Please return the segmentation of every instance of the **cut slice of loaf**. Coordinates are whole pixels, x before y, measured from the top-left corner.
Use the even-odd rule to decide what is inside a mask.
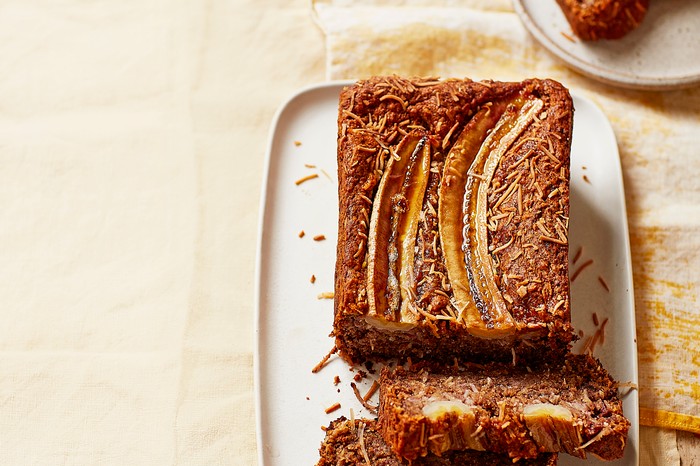
[[[452,367],[419,365],[409,368],[383,369],[380,379],[380,431],[395,453],[403,458],[414,459],[429,453],[443,454],[447,451],[469,449],[484,450],[506,454],[513,458],[531,458],[543,452],[564,452],[584,459],[587,452],[607,461],[622,457],[630,422],[622,414],[622,404],[617,393],[617,385],[597,360],[587,355],[569,355],[563,363],[544,365],[535,369],[519,364],[460,365]]]
[[[644,18],[649,6],[649,0],[556,0],[564,13],[575,34],[580,38],[587,41],[592,41],[600,39],[620,39],[639,26]]]
[[[335,283],[334,335],[340,355],[352,364],[374,359],[400,358],[454,360],[511,360],[514,354],[525,361],[559,358],[567,351],[573,338],[570,322],[568,259],[569,172],[573,106],[568,90],[555,81],[534,79],[521,82],[409,79],[390,76],[370,78],[347,87],[341,92],[338,122],[339,221]]]
[[[417,459],[410,463],[396,457],[385,443],[377,431],[376,421],[367,419],[351,421],[341,417],[330,424],[326,431],[326,436],[319,451],[321,457],[316,466],[402,466],[411,464],[413,466],[498,466],[513,465],[512,459],[505,455],[475,451],[455,452],[447,453],[441,457],[430,455]],[[525,466],[553,466],[557,464],[557,454],[544,454],[536,459],[526,460],[516,464]]]

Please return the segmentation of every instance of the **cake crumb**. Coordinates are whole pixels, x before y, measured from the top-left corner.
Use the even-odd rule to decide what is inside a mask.
[[[302,142],[298,140],[295,140],[294,143],[295,146],[298,147],[302,145]]]
[[[353,378],[356,382],[360,382],[361,381],[365,378],[367,374],[364,371],[360,370],[355,374]]]
[[[298,233],[298,237],[300,238],[303,238],[305,236],[305,232],[306,231],[302,230]]]
[[[310,278],[310,283],[313,284],[315,283],[316,279],[315,275],[312,274]]]
[[[584,173],[583,178],[583,179],[586,183],[591,184],[592,184],[588,177]]]
[[[333,383],[337,386],[341,381],[340,377],[337,375],[335,375]]]
[[[317,299],[334,299],[334,292],[324,292],[317,295]]]
[[[314,236],[313,239],[315,241],[322,241],[326,240],[326,239],[325,235],[321,234]]]

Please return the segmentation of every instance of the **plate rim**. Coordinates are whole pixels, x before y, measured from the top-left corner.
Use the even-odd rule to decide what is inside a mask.
[[[262,262],[263,258],[262,251],[265,235],[265,223],[268,199],[270,172],[275,138],[280,121],[287,110],[293,103],[306,95],[336,87],[352,84],[352,81],[344,80],[332,80],[324,82],[309,84],[298,89],[287,96],[277,108],[272,118],[266,139],[266,146],[263,164],[262,178],[258,208],[258,214],[255,263],[253,290],[253,332],[255,340],[253,347],[253,381],[255,418],[255,429],[257,461],[260,466],[265,465],[262,425],[262,396],[261,389],[262,365],[260,359],[262,342],[260,337],[261,323]]]
[[[576,71],[588,77],[609,85],[636,90],[658,91],[682,89],[689,88],[700,84],[700,73],[684,75],[666,78],[659,78],[629,75],[596,65],[580,58],[567,51],[550,38],[549,34],[534,21],[525,4],[528,0],[512,0],[514,9],[523,24],[530,34],[541,45],[552,54]]]

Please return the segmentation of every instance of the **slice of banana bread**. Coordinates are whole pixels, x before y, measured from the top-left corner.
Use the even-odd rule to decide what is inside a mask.
[[[644,18],[649,6],[649,0],[556,0],[564,13],[575,34],[580,38],[587,41],[594,41],[600,39],[620,39],[639,26]]]
[[[407,459],[417,458],[430,452],[439,455],[452,450],[474,449],[496,452],[516,458],[532,458],[543,452],[564,452],[584,459],[587,452],[607,461],[622,457],[630,424],[622,412],[622,404],[617,393],[617,385],[597,360],[588,355],[571,355],[562,363],[544,365],[534,370],[522,364],[505,364],[442,366],[415,365],[411,368],[383,369],[380,379],[380,432],[396,454]]]
[[[392,76],[371,78],[346,87],[341,93],[338,120],[339,223],[335,280],[334,334],[340,355],[351,363],[390,358],[485,360],[509,360],[513,358],[532,361],[563,357],[574,337],[571,329],[568,270],[569,169],[574,105],[567,89],[555,81],[534,79],[521,82],[409,79]]]
[[[377,466],[402,466],[406,465],[419,466],[512,466],[514,461],[506,455],[475,451],[451,452],[439,457],[431,454],[417,459],[412,462],[400,459],[393,454],[377,431],[376,421],[366,419],[352,421],[342,417],[330,423],[326,431],[326,436],[319,451],[321,457],[316,466],[347,466],[368,465]],[[535,459],[525,460],[516,464],[525,466],[555,466],[557,462],[557,455],[552,453],[542,455]]]

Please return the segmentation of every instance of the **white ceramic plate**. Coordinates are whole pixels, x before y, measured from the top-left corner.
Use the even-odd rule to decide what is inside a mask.
[[[342,414],[349,418],[351,408],[356,418],[372,416],[359,404],[349,384],[359,368],[352,369],[336,356],[317,374],[310,371],[334,345],[328,335],[332,329],[333,300],[316,298],[320,293],[332,291],[337,231],[336,130],[338,97],[342,84],[332,83],[306,89],[292,97],[278,112],[272,127],[266,164],[266,180],[262,198],[256,288],[256,332],[255,375],[259,462],[261,466],[314,465],[318,460],[318,449],[325,433],[320,428]],[[587,99],[575,95],[575,124],[572,154],[570,241],[571,259],[581,247],[580,257],[571,268],[572,273],[588,261],[593,260],[572,283],[572,308],[574,325],[590,336],[595,331],[591,313],[596,312],[600,326],[607,317],[605,342],[594,351],[616,379],[637,383],[637,366],[634,307],[626,214],[620,164],[614,134],[604,114]],[[638,462],[638,398],[635,390],[624,398],[624,410],[632,425],[624,459],[611,464],[633,466]],[[364,395],[374,377],[370,374],[357,386]],[[561,455],[560,465],[585,464],[572,457]],[[342,408],[328,415],[323,411],[338,401]],[[311,173],[320,175],[299,185],[294,183]],[[610,291],[606,292],[598,278],[602,277]],[[313,241],[316,235],[325,235],[325,241]],[[339,376],[341,382],[335,386],[334,377]],[[598,464],[593,458],[587,464]]]
[[[651,0],[649,9],[641,25],[622,39],[586,42],[577,38],[555,0],[513,0],[514,7],[525,26],[538,42],[574,69],[588,76],[613,85],[631,88],[652,90],[679,88],[700,84],[700,2],[693,0]]]

